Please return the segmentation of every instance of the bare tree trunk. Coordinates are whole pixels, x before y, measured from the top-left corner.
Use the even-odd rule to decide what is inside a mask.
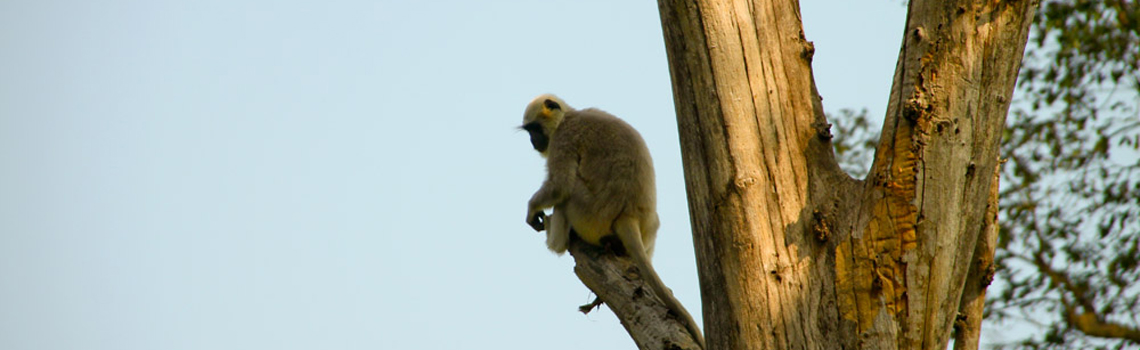
[[[803,37],[797,4],[792,1],[703,1],[663,0],[659,2],[671,70],[703,300],[706,341],[710,349],[775,349],[823,344],[829,334],[837,333],[834,283],[829,261],[831,239],[824,216],[837,208],[808,205],[830,198],[849,198],[858,193],[857,182],[846,177],[834,162],[818,95],[814,92],[810,64],[813,48]],[[824,229],[812,235],[816,223]]]
[[[706,340],[710,349],[864,348],[869,349],[945,349],[957,316],[967,279],[980,279],[970,268],[986,222],[986,204],[994,197],[991,189],[998,162],[998,145],[1035,1],[912,1],[883,131],[872,170],[865,182],[848,178],[835,164],[826,123],[811,72],[812,45],[803,37],[798,4],[791,0],[659,0],[671,70],[702,292]]]

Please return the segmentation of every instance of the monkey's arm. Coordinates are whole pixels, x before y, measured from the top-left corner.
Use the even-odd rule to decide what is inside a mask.
[[[543,210],[557,205],[565,201],[578,185],[581,180],[578,174],[578,159],[557,155],[553,152],[548,161],[548,173],[547,178],[539,190],[535,192],[529,201],[526,222],[537,231],[542,231],[545,227],[545,215]]]
[[[528,208],[526,222],[537,231],[541,231],[545,229],[547,219],[543,210],[552,207],[565,200],[567,191],[561,189],[547,180],[543,185],[532,197],[528,203]]]

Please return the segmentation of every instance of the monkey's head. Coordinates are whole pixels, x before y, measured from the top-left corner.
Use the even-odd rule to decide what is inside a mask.
[[[527,107],[524,114],[523,124],[521,128],[529,133],[533,148],[545,157],[551,136],[562,121],[566,111],[573,110],[566,103],[557,97],[551,94],[543,94],[534,99]]]

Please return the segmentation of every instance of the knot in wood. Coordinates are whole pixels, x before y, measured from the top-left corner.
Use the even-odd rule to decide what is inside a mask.
[[[926,39],[926,35],[925,30],[923,27],[919,26],[920,27],[916,27],[913,31],[913,36],[916,41],[922,41]]]
[[[932,107],[920,96],[914,96],[907,100],[904,106],[903,115],[909,122],[915,123],[927,113]]]
[[[826,242],[829,238],[831,234],[830,229],[825,219],[825,215],[818,210],[813,210],[812,221],[812,230],[817,241],[817,242],[822,243]]]
[[[812,124],[816,130],[816,134],[821,140],[828,141],[832,140],[833,136],[830,131],[832,124],[823,122],[816,122]]]
[[[755,183],[755,178],[748,176],[743,177],[738,177],[734,182],[735,187],[738,189],[745,189],[749,187]]]
[[[631,281],[633,280],[637,280],[641,279],[640,272],[636,266],[632,266],[624,271],[623,276],[627,280]]]
[[[968,325],[968,316],[959,312],[956,317],[955,321],[953,325],[955,331],[959,331],[966,328]]]

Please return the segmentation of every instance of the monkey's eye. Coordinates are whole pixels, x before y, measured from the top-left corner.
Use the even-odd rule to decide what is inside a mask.
[[[525,124],[521,128],[531,133],[536,132],[541,132],[542,129],[538,122],[533,122]]]

